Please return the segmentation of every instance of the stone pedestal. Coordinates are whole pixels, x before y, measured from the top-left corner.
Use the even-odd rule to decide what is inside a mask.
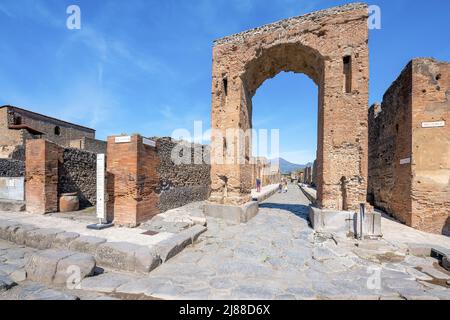
[[[205,204],[204,208],[204,212],[207,217],[222,219],[229,222],[237,224],[246,223],[258,214],[259,208],[257,201],[252,201],[240,206],[232,205],[225,205],[221,204],[209,203]]]
[[[325,210],[310,206],[309,213],[309,219],[313,229],[318,232],[327,232],[349,236],[359,237],[361,233],[360,213],[341,211]],[[365,213],[362,225],[362,234],[363,238],[377,238],[382,237],[381,228],[381,214],[373,211]]]

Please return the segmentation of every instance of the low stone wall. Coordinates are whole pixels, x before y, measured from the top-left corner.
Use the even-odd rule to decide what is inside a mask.
[[[196,165],[194,160],[203,159],[204,154],[209,155],[209,150],[207,146],[191,144],[185,144],[186,148],[180,148],[180,152],[190,152],[189,156],[183,157],[183,164],[175,164],[172,160],[172,153],[178,144],[178,141],[174,141],[170,138],[154,138],[158,144],[157,151],[160,161],[157,171],[159,178],[159,186],[157,191],[160,196],[158,207],[161,212],[180,207],[192,202],[201,201],[208,199],[210,191],[210,165],[202,161]],[[175,151],[177,153],[178,147]]]
[[[0,159],[0,177],[24,177],[25,173],[25,165],[24,161],[9,159]]]
[[[96,154],[91,152],[71,148],[67,148],[63,150],[62,161],[59,165],[58,184],[58,194],[77,192],[80,200],[80,207],[84,208],[92,206],[96,204]]]

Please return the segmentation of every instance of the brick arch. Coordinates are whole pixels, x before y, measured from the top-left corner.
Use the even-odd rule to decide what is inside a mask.
[[[252,98],[264,81],[275,76],[282,71],[290,71],[307,74],[319,88],[318,106],[319,105],[317,168],[318,188],[318,207],[339,210],[357,210],[359,204],[366,201],[367,175],[368,53],[367,4],[351,4],[288,19],[217,40],[213,49],[212,128],[221,133],[220,139],[212,137],[212,155],[219,151],[232,152],[243,148],[245,155],[245,163],[211,164],[212,191],[210,201],[214,203],[240,205],[250,200],[250,191],[253,185],[250,160],[251,138],[238,136],[231,139],[223,138],[226,130],[231,128],[247,130],[252,128]],[[342,177],[346,177],[345,191],[342,185]],[[218,142],[224,142],[225,148]]]

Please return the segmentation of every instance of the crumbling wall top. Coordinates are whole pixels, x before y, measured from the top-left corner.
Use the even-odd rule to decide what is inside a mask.
[[[246,38],[260,33],[273,31],[279,29],[289,29],[289,25],[296,24],[308,21],[316,21],[320,19],[332,16],[351,11],[366,9],[368,8],[368,4],[359,2],[357,3],[352,3],[327,9],[314,12],[300,16],[293,17],[285,19],[235,34],[214,40],[214,46],[232,43],[237,43],[245,41]],[[364,17],[368,16],[368,14]]]

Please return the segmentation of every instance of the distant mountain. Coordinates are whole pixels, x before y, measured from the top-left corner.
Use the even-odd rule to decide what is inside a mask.
[[[306,165],[295,164],[288,161],[282,158],[278,158],[278,159],[271,160],[272,163],[276,162],[278,160],[279,165],[281,173],[284,174],[288,174],[295,171],[303,169],[309,166],[312,166],[312,163],[304,164]]]

